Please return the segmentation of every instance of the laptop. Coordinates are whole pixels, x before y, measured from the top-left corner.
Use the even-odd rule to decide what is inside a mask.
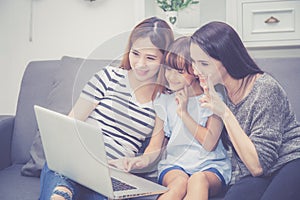
[[[84,122],[39,106],[35,105],[34,108],[39,129],[42,141],[46,159],[49,169],[64,175],[72,180],[93,190],[111,199],[120,199],[152,195],[164,193],[168,190],[167,188],[158,184],[132,174],[117,169],[109,166],[108,163],[102,134],[99,128]],[[122,188],[118,188],[114,185],[116,183]]]

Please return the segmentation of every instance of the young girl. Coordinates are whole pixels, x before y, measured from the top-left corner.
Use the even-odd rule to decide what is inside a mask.
[[[108,159],[114,159],[124,157],[132,157],[139,151],[146,137],[150,137],[153,130],[155,114],[153,107],[152,101],[156,86],[157,75],[161,68],[161,63],[165,50],[173,40],[173,35],[172,31],[166,22],[155,17],[152,17],[143,21],[135,27],[131,33],[126,51],[121,64],[121,68],[112,67],[108,67],[98,73],[86,84],[80,97],[74,106],[69,115],[77,119],[85,121],[99,126],[102,130],[106,148]],[[50,170],[46,163],[41,175],[41,190],[40,199],[47,199],[56,200],[83,199],[87,200],[96,199],[107,199],[104,196],[86,188],[62,175]]]
[[[161,195],[158,199],[206,199],[210,196],[216,195],[229,182],[231,175],[231,165],[220,138],[223,125],[220,119],[207,109],[200,107],[199,100],[203,94],[199,81],[193,74],[192,64],[189,60],[189,37],[182,37],[173,42],[165,56],[165,77],[168,83],[168,87],[171,94],[161,94],[155,102],[156,118],[156,125],[150,143],[145,152],[142,156],[131,159],[125,159],[123,164],[126,170],[138,169],[147,166],[156,159],[165,134],[169,139],[164,157],[159,163],[158,167],[159,173],[159,177],[158,182],[169,188],[169,191]]]

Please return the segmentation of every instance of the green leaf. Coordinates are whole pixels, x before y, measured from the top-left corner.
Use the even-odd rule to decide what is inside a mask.
[[[186,8],[190,5],[194,4],[198,4],[199,2],[200,1],[188,0],[156,0],[156,2],[160,8],[164,11],[178,11]]]

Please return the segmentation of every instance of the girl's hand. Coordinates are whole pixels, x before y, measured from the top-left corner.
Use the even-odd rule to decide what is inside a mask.
[[[214,86],[210,80],[208,75],[208,77],[201,79],[200,77],[200,83],[204,91],[204,95],[200,98],[199,102],[201,103],[201,107],[207,108],[211,110],[212,112],[218,116],[223,119],[225,112],[227,106],[215,90]]]
[[[148,166],[149,164],[149,158],[148,160],[146,156],[140,156],[136,157],[125,157],[120,159],[110,160],[108,161],[109,165],[110,165],[119,169],[127,172],[131,171],[135,169],[141,169]]]
[[[126,171],[128,172],[136,169],[142,169],[148,166],[149,164],[149,160],[147,156],[142,156],[144,155],[130,158],[126,158],[123,163]]]
[[[183,114],[187,112],[188,95],[188,91],[186,86],[181,90],[176,92],[175,99],[177,103],[177,109],[176,111],[179,117],[182,118]]]

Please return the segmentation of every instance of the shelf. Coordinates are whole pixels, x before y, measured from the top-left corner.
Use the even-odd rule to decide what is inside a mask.
[[[246,47],[271,47],[294,46],[300,45],[300,1],[296,0],[232,0],[227,2],[227,16],[226,20],[236,29],[243,41]]]

